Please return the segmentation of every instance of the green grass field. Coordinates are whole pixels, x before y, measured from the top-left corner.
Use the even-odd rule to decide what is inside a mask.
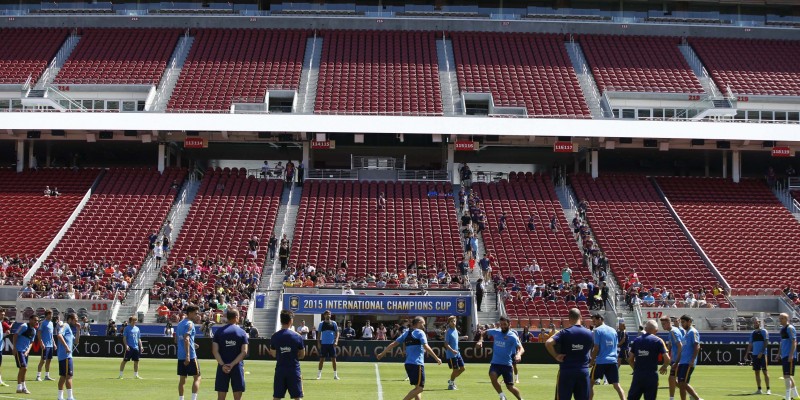
[[[75,397],[79,400],[138,399],[177,399],[176,361],[171,359],[143,359],[140,365],[142,380],[133,380],[132,362],[128,364],[124,380],[117,380],[120,359],[96,358],[75,358]],[[326,363],[322,380],[316,381],[317,362],[303,362],[302,367],[305,379],[304,385],[305,399],[345,399],[372,400],[379,399],[375,363],[339,363],[340,381],[333,381],[330,364]],[[774,396],[749,396],[755,389],[753,374],[749,367],[722,367],[700,366],[693,376],[692,383],[705,400],[730,399],[745,396],[749,398],[776,398],[783,394],[783,380],[779,379],[780,369],[772,367]],[[426,367],[427,381],[424,398],[448,400],[489,400],[497,398],[489,382],[487,364],[467,365],[467,370],[458,380],[459,391],[446,391],[449,372],[446,365],[438,366],[429,363]],[[20,395],[15,393],[16,370],[10,357],[5,357],[2,369],[2,377],[11,387],[0,388],[0,399],[57,399],[57,382],[35,382],[35,369],[40,358],[33,356],[29,359],[32,367],[28,375],[28,385],[31,395]],[[518,386],[526,400],[552,399],[557,368],[550,365],[520,365],[521,382]],[[271,399],[274,362],[262,361],[246,362],[247,388],[244,399]],[[401,399],[410,388],[401,363],[377,363],[384,400]],[[217,396],[213,391],[216,366],[214,360],[203,360],[200,365],[204,375],[199,399],[213,399]],[[598,386],[595,399],[610,400],[617,398],[612,386]],[[623,387],[627,390],[631,377],[629,367],[623,366],[621,371]],[[662,377],[659,398],[668,399],[666,379]],[[51,376],[57,375],[58,370],[55,359],[51,366]],[[187,382],[187,400],[190,386]]]

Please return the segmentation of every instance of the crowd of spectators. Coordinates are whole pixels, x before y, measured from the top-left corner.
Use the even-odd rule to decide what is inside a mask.
[[[24,276],[37,260],[35,257],[27,255],[21,256],[18,254],[14,256],[6,256],[0,255],[0,285],[22,285]]]
[[[21,296],[27,298],[66,299],[112,300],[116,297],[121,300],[138,272],[138,267],[130,263],[126,266],[121,266],[105,259],[91,262],[81,268],[74,268],[58,259],[54,258],[43,263],[35,274],[21,292]]]
[[[317,267],[311,264],[302,263],[298,266],[291,264],[283,270],[283,287],[330,287],[408,289],[443,288],[464,288],[468,283],[465,278],[466,270],[459,274],[451,274],[442,262],[435,266],[428,266],[424,260],[418,264],[413,260],[405,268],[399,268],[394,272],[383,271],[379,272],[369,271],[363,276],[357,276],[353,274],[346,259],[342,259],[338,266],[324,267]]]

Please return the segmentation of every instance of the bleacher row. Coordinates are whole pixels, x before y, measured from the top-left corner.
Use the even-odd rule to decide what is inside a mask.
[[[436,115],[442,113],[437,50],[438,32],[351,31],[323,31],[319,32],[321,59],[314,112],[321,113],[394,113]],[[590,113],[567,52],[565,36],[554,34],[518,34],[451,32],[444,35],[452,41],[459,91],[471,93],[491,93],[497,106],[525,108],[530,116],[590,117]],[[229,110],[233,102],[262,102],[267,89],[298,90],[309,32],[300,30],[200,29],[192,31],[194,41],[167,108],[171,111]],[[679,50],[679,38],[596,35],[577,36],[599,90],[699,94],[705,90]],[[174,29],[81,29],[81,39],[54,80],[59,84],[158,84],[182,33]],[[725,93],[745,95],[800,96],[800,41],[689,38],[688,43],[694,49],[718,87]],[[68,35],[68,29],[1,29],[0,34],[7,39],[0,43],[0,84],[23,84],[29,77],[37,81]]]

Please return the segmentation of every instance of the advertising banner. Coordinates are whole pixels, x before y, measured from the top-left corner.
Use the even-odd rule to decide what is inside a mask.
[[[284,295],[283,302],[285,308],[293,311],[297,314],[321,314],[328,309],[334,314],[368,314],[401,315],[440,316],[464,316],[469,315],[472,308],[471,303],[471,298],[467,296],[407,296],[327,295],[293,293]]]

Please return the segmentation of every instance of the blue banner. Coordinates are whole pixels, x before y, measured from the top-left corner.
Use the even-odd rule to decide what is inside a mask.
[[[471,298],[467,296],[406,296],[330,295],[308,294],[283,294],[284,309],[288,309],[298,314],[321,314],[327,310],[334,314],[378,314],[428,316],[469,316],[472,308]]]

